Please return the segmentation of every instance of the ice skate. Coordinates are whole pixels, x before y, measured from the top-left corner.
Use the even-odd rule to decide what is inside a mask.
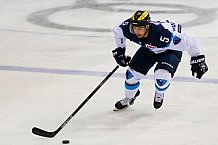
[[[131,105],[133,105],[135,100],[138,95],[139,97],[140,91],[138,90],[135,95],[132,99],[126,98],[123,99],[119,101],[115,104],[115,109],[114,107],[113,111],[117,111],[122,110],[127,108]]]
[[[164,93],[161,93],[155,92],[154,100],[153,105],[155,109],[158,109],[162,106],[164,98]]]

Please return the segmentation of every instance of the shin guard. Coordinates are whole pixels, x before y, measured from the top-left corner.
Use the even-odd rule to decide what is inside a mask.
[[[171,81],[171,73],[168,71],[163,69],[159,69],[155,71],[155,91],[159,93],[163,93],[169,88]]]

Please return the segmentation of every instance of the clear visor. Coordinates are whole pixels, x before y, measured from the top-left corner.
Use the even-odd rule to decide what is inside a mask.
[[[130,25],[135,26],[145,26],[145,24],[141,23],[133,23]]]

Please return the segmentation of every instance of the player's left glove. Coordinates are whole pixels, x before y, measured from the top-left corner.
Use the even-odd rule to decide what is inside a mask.
[[[190,64],[191,66],[192,76],[195,76],[195,72],[197,74],[196,77],[196,78],[201,79],[201,78],[205,72],[206,73],[208,71],[208,67],[205,62],[205,56],[203,55],[198,55],[200,56],[192,57],[191,58]]]

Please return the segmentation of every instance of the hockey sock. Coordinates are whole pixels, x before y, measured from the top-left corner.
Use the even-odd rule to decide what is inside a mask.
[[[125,82],[125,95],[127,98],[131,98],[130,99],[134,97],[140,85],[140,82],[139,82],[135,84],[130,85]]]
[[[131,99],[132,98],[134,97],[136,93],[139,88],[140,84],[139,80],[140,82],[140,80],[144,75],[130,68],[128,68],[126,72],[125,88],[125,95],[126,97]]]

